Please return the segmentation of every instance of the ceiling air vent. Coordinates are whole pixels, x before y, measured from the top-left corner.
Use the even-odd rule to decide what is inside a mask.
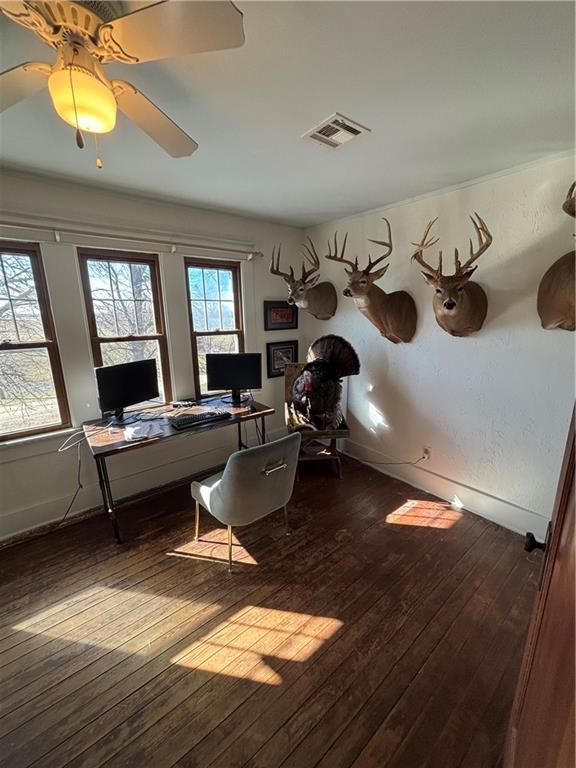
[[[370,129],[338,113],[336,113],[329,118],[325,120],[319,125],[304,134],[302,138],[309,138],[331,148],[335,149],[364,133],[370,132]]]

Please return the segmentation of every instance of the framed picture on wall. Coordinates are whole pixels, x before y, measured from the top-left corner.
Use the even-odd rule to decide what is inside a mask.
[[[291,305],[284,301],[264,301],[264,331],[298,329],[298,309],[295,305]]]
[[[284,368],[287,363],[298,362],[298,340],[291,340],[293,341],[274,342],[266,344],[267,352],[267,372],[268,378],[279,377],[284,375]]]

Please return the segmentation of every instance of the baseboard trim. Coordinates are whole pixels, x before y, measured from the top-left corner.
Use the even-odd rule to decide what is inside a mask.
[[[57,529],[74,525],[98,515],[104,516],[105,513],[101,504],[81,511],[68,518],[62,524],[57,520],[46,523],[16,534],[0,541],[0,550],[46,535]],[[123,510],[147,499],[189,484],[194,481],[207,477],[223,470],[225,464],[220,464],[215,466],[169,482],[165,484],[124,497],[116,501],[117,508]]]
[[[372,467],[380,472],[401,480],[452,503],[457,496],[462,502],[465,509],[508,529],[524,535],[528,531],[532,531],[538,539],[544,540],[549,519],[541,514],[462,483],[432,471],[421,465],[381,466],[372,462],[381,461],[398,462],[398,458],[388,456],[348,438],[340,447],[342,453]]]

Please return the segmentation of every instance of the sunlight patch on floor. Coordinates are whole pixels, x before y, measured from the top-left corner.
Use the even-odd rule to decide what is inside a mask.
[[[177,557],[194,560],[203,561],[211,561],[228,566],[228,548],[226,543],[216,544],[208,549],[205,548],[200,552],[195,553],[193,548],[186,550],[181,549],[168,551],[166,555],[170,557]],[[233,544],[232,554],[233,564],[240,566],[248,565],[252,566],[258,564],[257,560],[238,544]]]
[[[386,522],[390,524],[404,525],[420,527],[430,527],[444,529],[450,528],[461,519],[462,513],[449,504],[444,502],[413,500],[407,500],[403,505],[387,515]]]
[[[193,670],[213,674],[220,674],[270,685],[281,685],[282,677],[275,668],[275,661],[284,662],[303,663],[310,659],[334,633],[341,629],[344,623],[334,618],[265,608],[251,607],[249,620],[245,615],[246,610],[232,616],[215,629],[208,638],[198,640],[171,658],[170,662]]]
[[[190,610],[192,622],[196,613],[201,612],[204,620],[208,609],[215,614],[220,610],[219,606],[195,599],[186,599],[165,595],[118,588],[99,587],[99,592],[103,594],[103,600],[114,598],[113,603],[100,602],[86,610],[91,612],[91,617],[72,629],[69,622],[74,621],[74,616],[63,617],[59,623],[54,617],[60,605],[64,608],[69,604],[69,599],[53,605],[50,608],[32,615],[23,622],[13,625],[14,630],[21,631],[31,636],[40,635],[55,639],[61,638],[68,643],[80,646],[98,647],[109,650],[115,650],[123,641],[123,635],[127,626],[133,622],[132,611],[148,611],[151,615],[176,612],[186,607]],[[148,656],[152,644],[142,641],[143,648],[132,652]],[[81,600],[84,595],[83,591],[74,596],[76,600]],[[90,595],[93,590],[86,590],[86,595]],[[148,614],[142,620],[149,621]]]

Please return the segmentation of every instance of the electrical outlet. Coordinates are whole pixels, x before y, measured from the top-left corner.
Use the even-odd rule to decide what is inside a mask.
[[[431,450],[429,447],[425,447],[423,448],[423,452],[422,454],[425,460],[430,460],[431,456]]]

